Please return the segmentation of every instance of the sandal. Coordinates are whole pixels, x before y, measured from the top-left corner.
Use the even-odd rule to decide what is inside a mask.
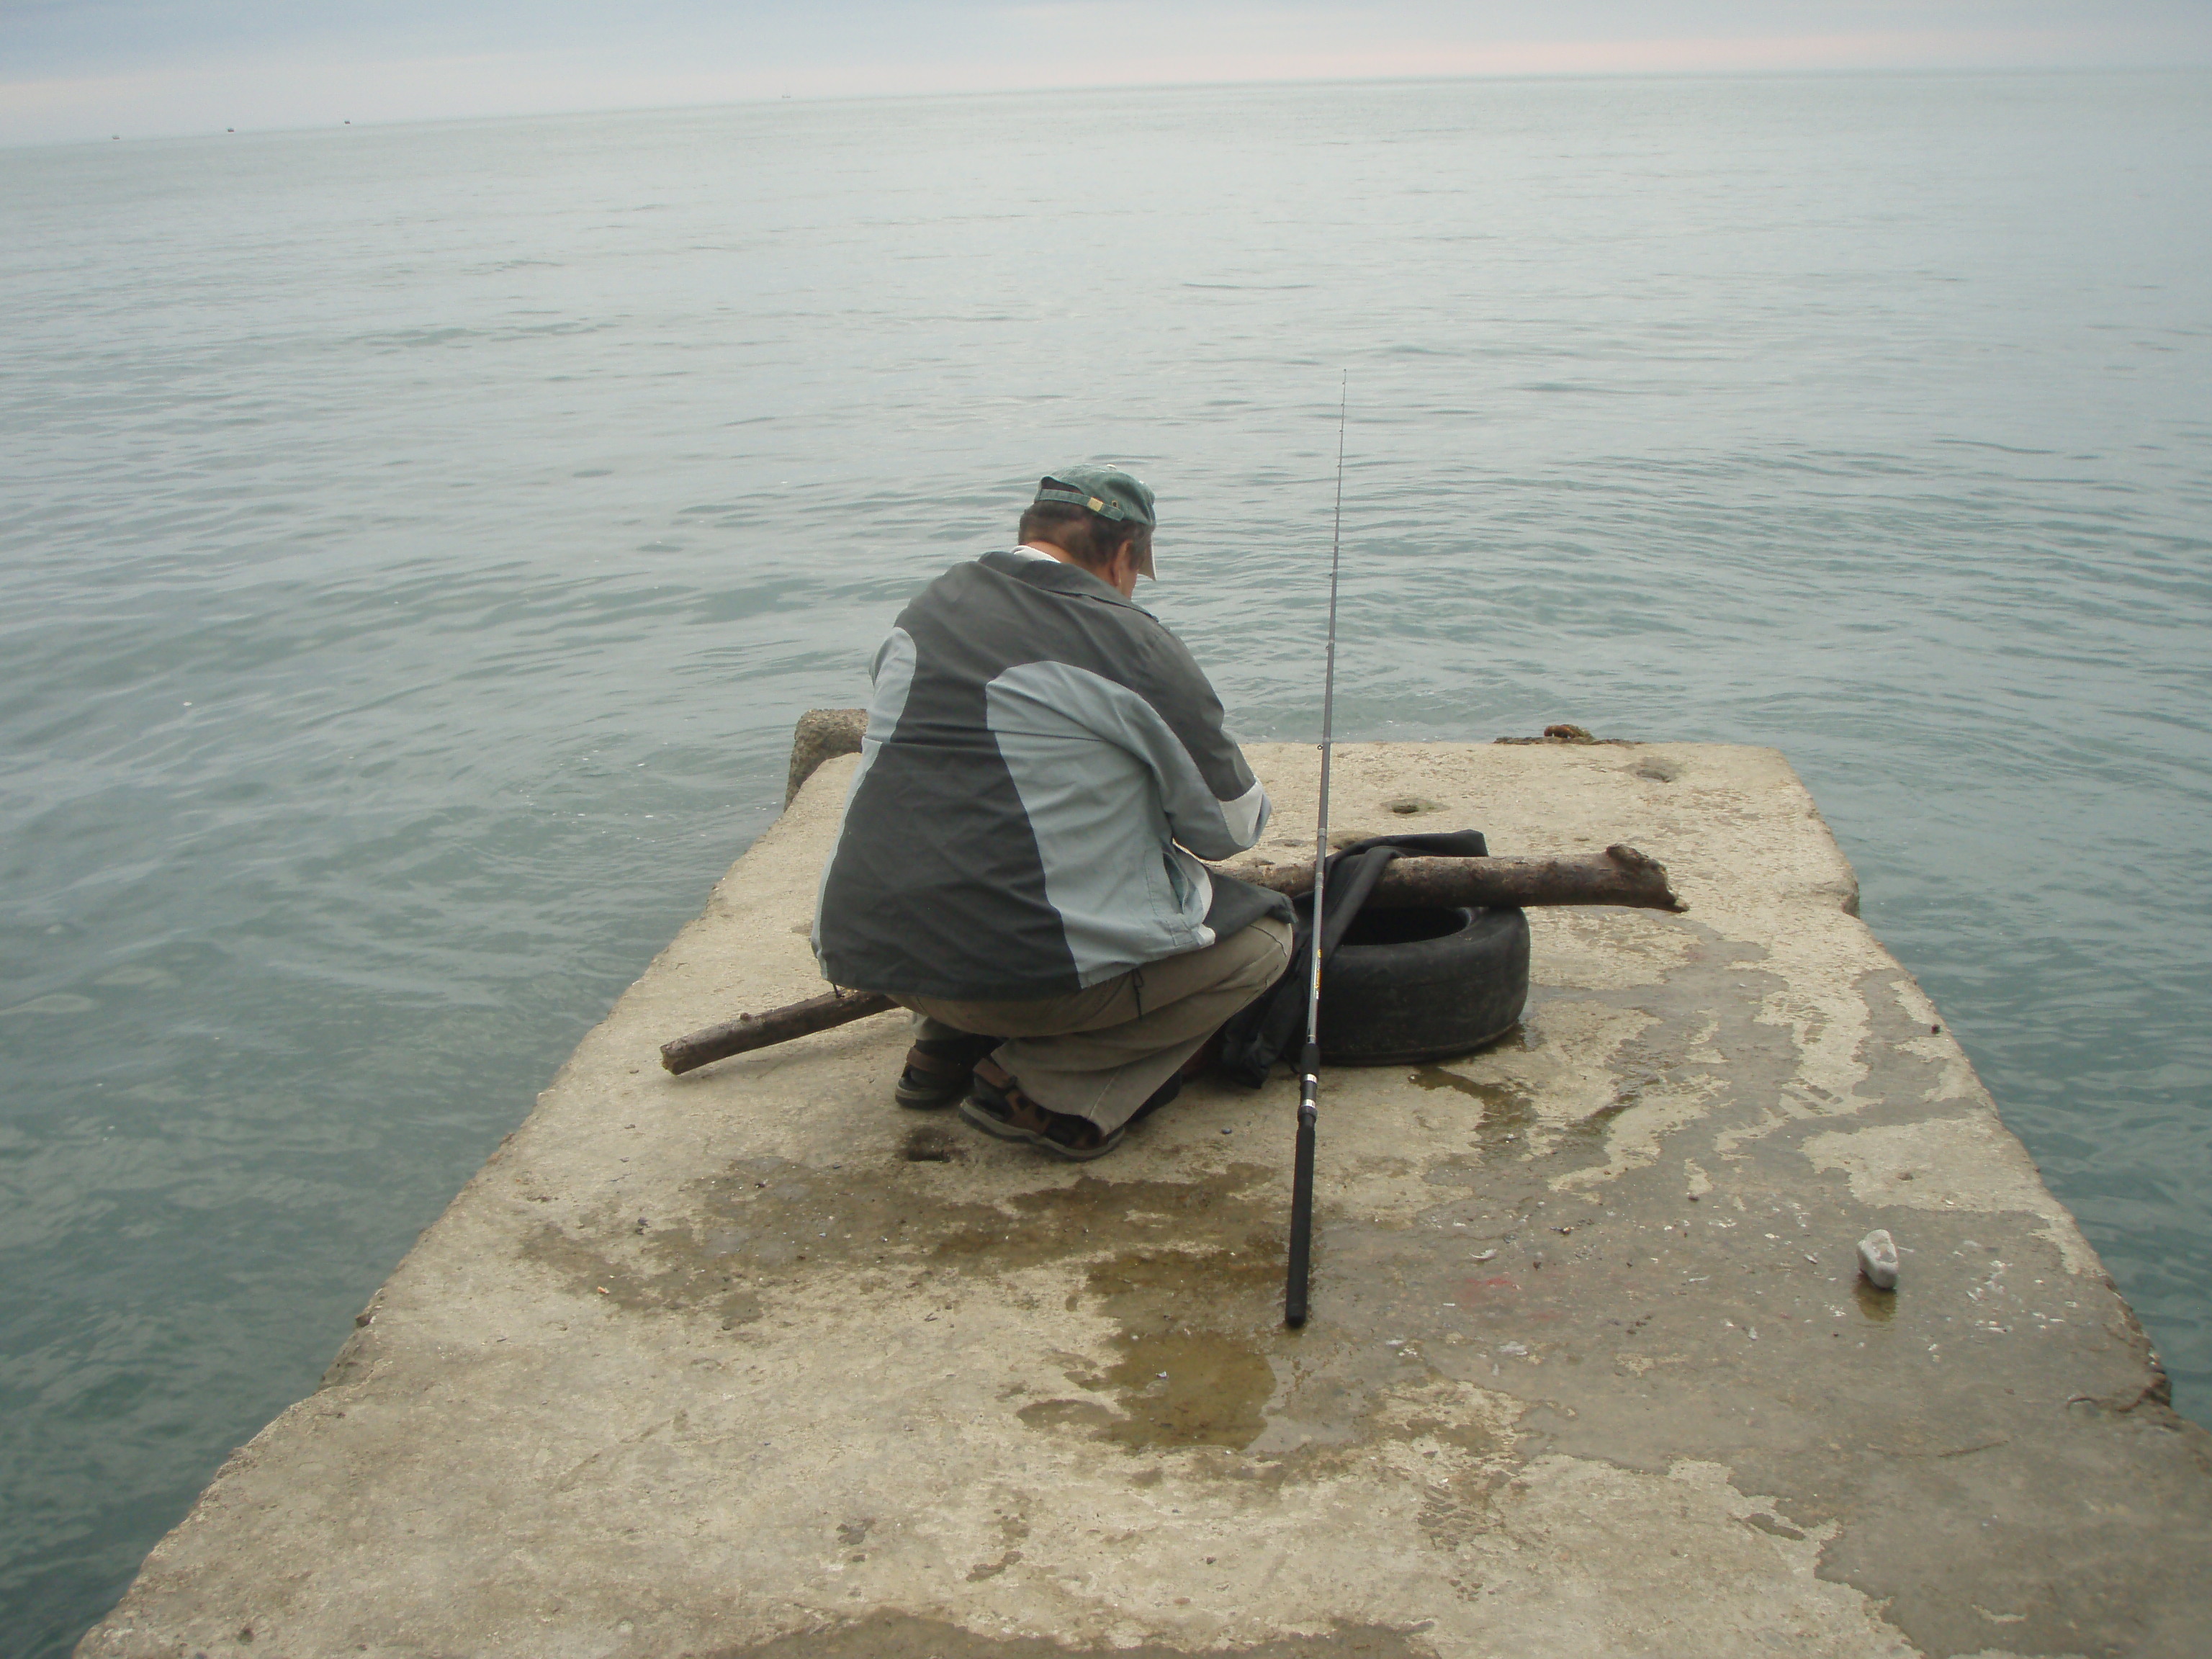
[[[899,1106],[915,1109],[937,1109],[957,1103],[968,1092],[975,1065],[1000,1045],[1000,1037],[965,1034],[956,1037],[916,1042],[908,1050],[893,1093]]]
[[[1081,1116],[1049,1111],[1024,1094],[1012,1074],[987,1058],[975,1065],[971,1092],[960,1106],[962,1117],[994,1138],[1030,1145],[1051,1155],[1070,1161],[1087,1161],[1105,1156],[1121,1143],[1127,1127],[1103,1134],[1096,1124]]]

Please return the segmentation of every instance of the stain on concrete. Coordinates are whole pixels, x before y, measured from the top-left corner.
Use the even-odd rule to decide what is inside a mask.
[[[1209,1182],[1117,1182],[1086,1176],[1068,1185],[1015,1194],[1002,1206],[933,1198],[874,1167],[860,1185],[779,1160],[750,1160],[694,1188],[698,1218],[640,1234],[643,1257],[617,1248],[619,1229],[594,1241],[546,1227],[528,1247],[532,1259],[561,1273],[574,1287],[629,1311],[701,1314],[730,1328],[760,1318],[765,1295],[830,1272],[856,1297],[923,1292],[933,1273],[998,1279],[1052,1261],[1083,1264],[1084,1287],[1073,1300],[1115,1321],[1111,1362],[1068,1376],[1091,1398],[1030,1401],[1018,1414],[1035,1427],[1078,1427],[1130,1449],[1206,1444],[1239,1449],[1258,1437],[1276,1380],[1262,1342],[1278,1335],[1282,1217],[1250,1195],[1270,1172],[1243,1164]],[[909,1132],[903,1151],[910,1162],[915,1136],[944,1132],[929,1126]]]
[[[1887,1323],[1895,1317],[1898,1294],[1893,1291],[1882,1291],[1859,1276],[1851,1285],[1851,1300],[1863,1319],[1876,1323]]]
[[[992,1202],[957,1200],[901,1172],[918,1164],[959,1160],[965,1150],[928,1159],[913,1157],[915,1136],[946,1133],[927,1125],[908,1133],[897,1162],[844,1174],[774,1158],[745,1160],[691,1186],[667,1225],[622,1224],[609,1212],[582,1225],[544,1224],[524,1244],[525,1257],[557,1273],[574,1291],[627,1311],[704,1316],[728,1331],[757,1322],[771,1299],[834,1278],[841,1295],[908,1302],[942,1279],[1000,1280],[1042,1265],[1087,1263],[1085,1286],[1069,1301],[1092,1305],[1118,1322],[1117,1357],[1103,1386],[1130,1407],[1110,1437],[1125,1444],[1229,1444],[1257,1433],[1257,1407],[1272,1390],[1272,1375],[1249,1335],[1273,1319],[1264,1285],[1273,1288],[1285,1219],[1261,1196],[1272,1171],[1239,1164],[1207,1180],[1185,1182],[1109,1180],[1091,1176]],[[1088,1412],[1038,1404],[1034,1420],[1090,1421]]]
[[[1482,1109],[1477,1121],[1480,1130],[1493,1135],[1526,1127],[1534,1121],[1534,1098],[1528,1090],[1512,1082],[1476,1080],[1442,1065],[1425,1065],[1409,1071],[1407,1080],[1423,1090],[1455,1091],[1477,1102]]]
[[[1071,1372],[1070,1382],[1112,1392],[1121,1415],[1103,1426],[1103,1438],[1129,1449],[1211,1445],[1240,1451],[1255,1441],[1266,1427],[1264,1410],[1277,1385],[1267,1350],[1283,1346],[1276,1303],[1280,1289],[1281,1263],[1273,1249],[1126,1250],[1090,1267],[1085,1298],[1120,1328],[1109,1341],[1115,1358],[1096,1378]]]
[[[1395,1230],[1339,1218],[1325,1233],[1329,1273],[1316,1297],[1348,1340],[1340,1370],[1372,1391],[1407,1363],[1521,1400],[1517,1458],[1557,1454],[1657,1473],[1681,1457],[1710,1459],[1777,1506],[1748,1523],[1782,1538],[1834,1524],[1820,1543],[1820,1575],[1868,1594],[1924,1653],[1974,1653],[1999,1644],[1974,1607],[2011,1609],[2001,1645],[2018,1655],[2090,1652],[2084,1632],[2129,1630],[2134,1617],[2112,1589],[2172,1545],[2164,1504],[2108,1486],[2094,1499],[2054,1478],[2061,1377],[2105,1370],[2140,1376],[2147,1354],[2130,1330],[2076,1326],[2082,1287],[2059,1243],[2030,1231],[2050,1218],[2021,1206],[1993,1253],[1990,1163],[1960,1136],[1962,1186],[1942,1171],[1869,1213],[1866,1169],[1816,1155],[1832,1176],[1808,1183],[1801,1147],[1836,1145],[1828,1109],[1784,1095],[1799,1052],[1790,1027],[1723,1018],[1713,1043],[1729,1054],[1728,1073],[1693,1117],[1668,1126],[1668,1149],[1711,1170],[1712,1188],[1691,1203],[1670,1166],[1616,1167],[1600,1187],[1513,1180],[1514,1165],[1481,1164],[1464,1195]],[[1691,1007],[1725,1009],[1741,994],[1692,970],[1637,1004],[1662,1019],[1615,1054],[1616,1098],[1631,1106],[1680,1066]],[[1892,1077],[1859,1124],[1925,1122],[1939,1069],[1873,1019],[1868,1054]],[[1858,1280],[1851,1244],[1871,1212],[1912,1251],[1904,1291],[1884,1296]],[[1600,1109],[1536,1159],[1530,1171],[1589,1172],[1586,1126],[1601,1143],[1621,1133],[1626,1112]],[[2169,1420],[2176,1462],[2134,1466],[2183,1510],[2202,1439]],[[1900,1499],[1902,1462],[1941,1466],[1950,1501],[1920,1508]],[[2093,1540],[2039,1529],[2078,1504],[2101,1516]],[[2018,1391],[2039,1386],[2047,1396],[2022,1443]],[[2109,1651],[2164,1651],[2148,1628]],[[1902,1131],[1890,1139],[1918,1152],[1941,1136]],[[1447,1071],[1413,1080],[1475,1093]]]

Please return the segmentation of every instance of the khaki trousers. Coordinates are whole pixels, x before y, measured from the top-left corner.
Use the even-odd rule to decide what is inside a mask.
[[[1024,1093],[1048,1110],[1084,1116],[1108,1134],[1123,1126],[1141,1104],[1188,1060],[1212,1032],[1275,982],[1288,963],[1291,927],[1270,916],[1207,948],[1168,957],[1067,995],[1033,1000],[967,1002],[899,994],[892,1000],[915,1012],[917,1038],[941,1038],[962,1033],[986,1033],[1007,1038],[993,1057],[1018,1080]]]

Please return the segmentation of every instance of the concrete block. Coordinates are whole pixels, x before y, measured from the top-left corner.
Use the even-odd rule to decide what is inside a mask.
[[[1557,744],[1526,746],[1375,744],[1339,750],[1335,822],[1345,829],[1480,827],[1499,852],[1585,851],[1626,841],[1668,862],[1689,912],[1534,912],[1534,989],[1522,1025],[1490,1049],[1441,1066],[1329,1073],[1323,1080],[1313,1321],[1287,1332],[1279,1306],[1295,1091],[1197,1085],[1101,1164],[1071,1168],[891,1103],[902,1027],[886,1015],[672,1079],[655,1063],[663,1038],[820,989],[803,934],[852,758],[824,762],[391,1277],[325,1380],[234,1456],[81,1651],[94,1656],[1242,1656],[2202,1655],[2212,1616],[2212,1447],[2175,1414],[2143,1334],[1916,984],[1855,916],[1856,884],[1808,796],[1778,753],[1712,745]],[[1251,756],[1280,806],[1261,858],[1296,860],[1312,842],[1316,751],[1268,745]],[[1863,1284],[1851,1239],[1910,1228],[1909,1294]]]

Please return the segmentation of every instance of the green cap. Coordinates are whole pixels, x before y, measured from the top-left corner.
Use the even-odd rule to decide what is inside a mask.
[[[1085,465],[1060,470],[1041,479],[1036,501],[1080,506],[1111,521],[1135,523],[1149,528],[1157,527],[1154,492],[1131,474],[1114,467]],[[1155,576],[1148,545],[1137,565],[1140,574],[1148,578]]]
[[[1114,467],[1085,465],[1060,470],[1041,479],[1036,501],[1064,503],[1083,507],[1112,521],[1130,521],[1150,527],[1157,526],[1154,493],[1133,476]]]

